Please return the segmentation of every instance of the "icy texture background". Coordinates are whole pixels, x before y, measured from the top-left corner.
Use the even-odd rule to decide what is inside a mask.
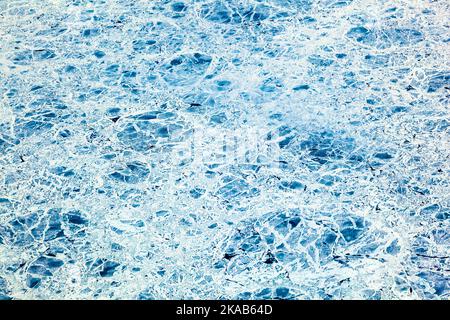
[[[29,299],[218,299],[448,299],[450,294],[449,111],[450,68],[449,63],[449,1],[296,0],[162,1],[140,0],[0,0],[0,298]],[[238,150],[244,150],[244,157],[236,156]]]

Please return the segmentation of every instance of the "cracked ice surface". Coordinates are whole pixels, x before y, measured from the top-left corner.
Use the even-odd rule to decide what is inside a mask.
[[[449,299],[450,256],[449,149],[449,85],[449,1],[227,0],[135,0],[0,0],[0,299],[187,299],[210,298],[241,299]]]

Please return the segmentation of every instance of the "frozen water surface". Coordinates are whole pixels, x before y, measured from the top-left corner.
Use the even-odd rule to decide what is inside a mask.
[[[450,96],[449,1],[317,0],[154,0],[0,0],[0,299],[206,299],[448,299],[450,294],[449,109]]]

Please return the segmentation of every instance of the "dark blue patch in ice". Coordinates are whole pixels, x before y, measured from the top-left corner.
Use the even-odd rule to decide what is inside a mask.
[[[339,222],[340,230],[341,234],[346,242],[352,242],[357,240],[362,237],[367,228],[367,224],[363,217],[352,216],[354,217],[347,217],[343,219]]]
[[[70,130],[66,129],[64,129],[60,131],[59,134],[62,138],[66,138],[71,136],[71,134]]]
[[[200,53],[195,53],[191,54],[183,54],[163,64],[160,70],[162,78],[171,86],[184,86],[191,85],[198,81],[204,75],[212,61],[212,57],[208,55]]]
[[[397,239],[393,240],[386,249],[386,252],[392,255],[396,255],[400,252],[401,248],[401,246],[399,244]]]
[[[351,39],[353,39],[360,43],[371,46],[381,49],[388,48],[392,46],[407,46],[416,44],[424,40],[423,34],[419,31],[412,29],[408,29],[394,28],[390,29],[374,30],[368,29],[362,25],[357,27],[353,27],[348,31],[346,35]]]
[[[305,189],[305,185],[298,181],[294,181],[282,181],[279,186],[281,190],[282,189],[286,189],[299,190],[303,190]]]
[[[407,112],[409,108],[405,106],[393,106],[391,110],[393,114],[394,113],[400,113]]]
[[[308,57],[308,61],[313,65],[317,67],[327,67],[333,64],[334,62],[334,60],[332,59],[326,58],[319,55],[312,55]]]
[[[50,209],[41,217],[39,223],[31,228],[31,233],[35,239],[41,239],[45,242],[52,241],[52,240],[64,237],[64,232],[62,228],[61,222],[60,211],[59,209]]]
[[[217,190],[217,195],[219,195],[226,200],[231,200],[236,198],[245,197],[250,197],[258,195],[259,193],[258,189],[250,186],[245,180],[241,179],[227,178],[222,179],[226,183]]]
[[[216,114],[212,116],[211,117],[210,122],[214,124],[221,124],[226,122],[227,121],[227,117],[226,114],[222,112],[223,113]]]
[[[102,58],[106,55],[104,51],[99,50],[95,50],[93,53],[93,55],[97,58],[101,59]]]
[[[102,258],[98,258],[93,261],[88,261],[87,265],[90,269],[91,270],[96,273],[102,277],[112,277],[117,270],[117,269],[120,265],[120,263],[106,259]]]
[[[67,221],[68,224],[81,225],[86,225],[90,222],[89,221],[80,211],[71,211],[64,214],[64,220]]]
[[[17,53],[12,57],[12,61],[16,64],[21,65],[28,64],[32,59],[32,52],[28,50],[24,51],[22,51]]]
[[[255,6],[251,6],[237,10],[238,16],[241,17],[245,22],[245,20],[253,22],[260,22],[269,18],[271,11],[272,8],[266,5],[262,4],[258,4]]]
[[[19,138],[25,138],[29,137],[33,135],[38,135],[46,132],[52,129],[53,125],[52,123],[40,121],[36,121],[32,120],[30,121],[16,120],[16,123],[14,127],[16,136]]]
[[[73,169],[70,169],[64,166],[58,166],[50,169],[50,172],[59,176],[67,177],[71,177],[75,175],[75,171],[74,173]]]
[[[427,92],[431,93],[434,92],[438,91],[440,89],[445,86],[450,86],[450,73],[448,72],[441,72],[434,75],[429,79],[428,84]]]
[[[376,153],[375,152],[374,157],[381,160],[388,160],[393,158],[394,157],[390,154],[386,152],[378,152],[380,153]]]
[[[305,84],[301,85],[298,85],[294,87],[293,88],[294,91],[300,91],[307,90],[311,87],[309,85]]]
[[[198,199],[199,198],[205,193],[205,189],[197,187],[195,188],[190,190],[190,194],[194,199]]]
[[[369,54],[364,57],[365,64],[366,63],[369,65],[376,67],[380,67],[387,66],[387,65],[389,61],[389,56],[387,55],[375,55]]]
[[[0,138],[0,152],[6,152],[6,150],[12,146],[12,144]]]
[[[448,294],[450,291],[450,277],[447,275],[432,271],[426,270],[418,273],[417,276],[428,281],[432,286],[434,290],[436,295],[441,296],[449,295]]]
[[[110,174],[109,176],[114,180],[127,183],[134,184],[145,181],[146,177],[149,175],[150,171],[147,166],[147,165],[141,162],[137,161],[132,161],[134,162],[127,163],[124,168],[121,169]]]
[[[98,36],[101,32],[102,31],[98,28],[90,28],[88,29],[83,29],[81,33],[83,37],[88,38]]]
[[[152,148],[156,141],[152,140],[152,138],[147,135],[143,132],[136,129],[133,124],[127,124],[123,130],[117,134],[119,141],[137,151],[146,151]]]
[[[223,91],[227,91],[229,88],[231,84],[231,81],[227,80],[215,80],[216,90],[220,92]]]
[[[48,49],[40,49],[38,50],[33,50],[32,55],[33,55],[33,59],[38,61],[52,59],[56,57],[56,53],[52,50]]]
[[[35,288],[39,287],[39,286],[41,283],[41,279],[28,275],[26,281],[27,286],[32,289]]]
[[[37,259],[33,261],[30,265],[27,270],[28,273],[27,278],[27,287],[32,288],[38,287],[41,283],[43,279],[54,276],[55,272],[64,265],[63,261],[54,257],[48,256],[42,256]]]
[[[116,270],[119,265],[120,267],[120,264],[116,262],[110,261],[108,261],[103,264],[103,268],[102,269],[99,273],[101,277],[112,277],[117,270]]]
[[[185,3],[181,2],[175,2],[171,4],[171,7],[173,11],[177,12],[181,12],[185,10],[187,8]]]
[[[133,46],[133,50],[138,52],[153,53],[160,49],[159,48],[156,40],[152,39],[148,39],[150,40],[134,40],[132,44]]]
[[[289,288],[283,287],[279,287],[275,290],[275,294],[274,298],[277,299],[288,299],[289,297]]]
[[[240,22],[241,18],[235,13],[233,11],[225,2],[219,1],[215,1],[210,4],[206,4],[202,6],[200,13],[202,17],[212,22],[221,23]]]

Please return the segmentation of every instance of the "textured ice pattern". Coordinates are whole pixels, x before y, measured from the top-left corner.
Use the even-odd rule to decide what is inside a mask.
[[[0,0],[0,299],[448,299],[450,295],[450,202],[449,173],[450,5],[449,1],[313,0]]]

